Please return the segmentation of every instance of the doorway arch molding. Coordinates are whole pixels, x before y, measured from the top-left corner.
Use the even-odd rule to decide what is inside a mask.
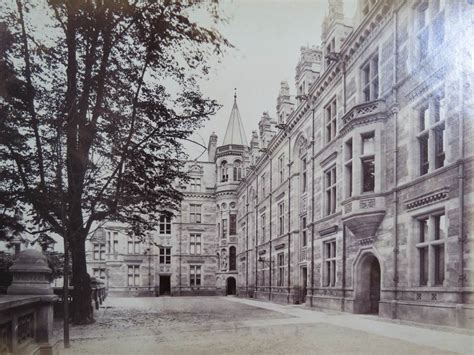
[[[383,258],[373,245],[359,249],[352,263],[352,278],[354,297],[354,313],[370,313],[367,309],[368,296],[370,293],[370,283],[367,278],[370,274],[373,261],[375,260],[378,264],[380,275],[379,296],[381,301],[384,282],[384,271]]]

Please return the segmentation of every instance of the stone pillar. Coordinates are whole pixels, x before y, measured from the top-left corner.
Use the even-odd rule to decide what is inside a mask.
[[[49,279],[50,274],[52,272],[48,265],[46,257],[39,251],[32,249],[27,249],[18,254],[9,270],[13,277],[12,285],[7,289],[7,294],[12,295],[36,295],[40,297],[40,302],[36,310],[35,333],[35,339],[39,346],[41,355],[46,355],[53,354],[53,349],[51,345],[53,330],[53,302],[58,298],[53,293]]]

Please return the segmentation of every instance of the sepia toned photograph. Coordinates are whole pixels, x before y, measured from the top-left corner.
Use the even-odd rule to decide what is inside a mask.
[[[147,354],[169,355],[277,354],[474,354],[474,189],[474,0],[0,0],[0,355]]]

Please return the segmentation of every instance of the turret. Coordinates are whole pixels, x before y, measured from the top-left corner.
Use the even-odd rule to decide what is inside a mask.
[[[208,148],[208,161],[210,162],[214,162],[216,153],[218,136],[213,131],[209,139]]]
[[[304,95],[307,95],[311,86],[317,78],[321,72],[321,68],[322,52],[320,48],[316,46],[309,47],[301,46],[301,52],[300,59],[296,68],[295,83],[296,81],[297,97],[299,103],[304,99]]]
[[[338,60],[337,54],[339,53],[342,44],[352,30],[352,20],[344,17],[343,6],[342,0],[328,0],[329,6],[329,12],[324,19],[322,29],[322,36],[321,38],[323,46],[324,65],[324,69],[327,69],[333,62]]]
[[[275,123],[271,118],[268,113],[269,112],[264,112],[259,122],[260,144],[260,148],[267,148],[268,145],[271,140],[276,133],[275,128]]]
[[[290,93],[289,86],[287,81],[282,81],[279,93],[277,100],[277,104],[276,108],[278,117],[278,124],[282,124],[286,123],[288,116],[293,112],[294,108],[294,104],[291,98]]]

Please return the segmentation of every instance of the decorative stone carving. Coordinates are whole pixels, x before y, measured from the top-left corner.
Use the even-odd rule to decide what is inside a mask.
[[[373,198],[369,199],[360,200],[360,208],[363,209],[374,208],[375,206],[375,199]]]
[[[26,294],[31,295],[52,295],[53,291],[50,284],[49,277],[52,272],[48,265],[46,257],[39,251],[32,249],[28,249],[19,253],[9,270],[13,277],[13,281],[11,285],[7,290],[7,294],[12,295],[22,295]]]
[[[440,201],[447,199],[448,195],[448,189],[446,188],[441,189],[443,190],[439,190],[423,195],[419,196],[407,202],[406,205],[407,210],[411,210],[429,205],[434,203]]]

